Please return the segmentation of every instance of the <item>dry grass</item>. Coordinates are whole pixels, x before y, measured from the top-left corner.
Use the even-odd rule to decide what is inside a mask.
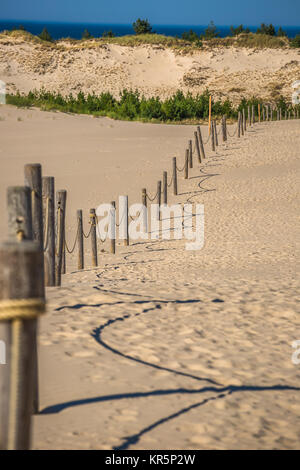
[[[0,40],[4,40],[10,38],[17,39],[26,42],[32,42],[46,48],[58,48],[63,49],[71,47],[74,49],[86,49],[104,46],[107,44],[117,44],[121,46],[133,47],[144,45],[150,45],[165,48],[171,48],[181,53],[189,53],[201,49],[210,49],[220,47],[244,47],[257,49],[272,48],[286,48],[290,46],[290,40],[284,37],[280,38],[261,34],[245,33],[235,37],[217,38],[202,41],[202,46],[190,42],[179,38],[157,34],[129,35],[111,38],[103,38],[79,39],[65,38],[51,42],[44,41],[28,32],[19,30],[12,31],[4,31],[0,33]]]

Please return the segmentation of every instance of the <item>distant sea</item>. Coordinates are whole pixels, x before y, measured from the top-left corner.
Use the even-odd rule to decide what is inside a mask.
[[[0,20],[0,31],[13,29],[23,25],[26,30],[35,35],[39,35],[45,26],[54,39],[57,39],[69,37],[76,39],[81,39],[83,31],[87,28],[93,37],[101,37],[104,31],[108,31],[110,30],[117,36],[121,36],[135,33],[132,28],[132,25],[116,24],[105,24],[71,23],[49,22],[30,22],[17,20],[5,21]],[[191,29],[198,34],[202,34],[207,27],[207,25],[202,26],[188,25],[153,25],[153,29],[156,33],[168,36],[176,36],[181,37],[182,33]],[[281,25],[289,37],[293,37],[297,34],[300,34],[300,26],[289,27]],[[217,29],[222,38],[230,34],[230,26],[217,25]],[[244,25],[245,29],[247,26],[251,31],[255,32],[258,26],[250,26]]]

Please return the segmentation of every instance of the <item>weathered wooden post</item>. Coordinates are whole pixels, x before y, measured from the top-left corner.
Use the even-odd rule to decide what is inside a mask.
[[[111,246],[111,250],[110,248],[111,253],[115,254],[116,250],[116,205],[115,201],[112,201],[111,204],[112,207],[110,211],[110,224],[109,231],[110,229]]]
[[[193,168],[193,160],[192,145],[192,140],[189,140],[189,167],[192,168]]]
[[[161,206],[161,181],[158,181],[157,184],[157,197],[158,213],[158,217],[157,217],[159,221],[161,218],[160,208]]]
[[[214,128],[215,144],[216,148],[218,145],[218,135],[217,131],[216,118],[213,122]]]
[[[189,164],[188,166],[189,160],[189,151],[187,148],[185,158],[184,175],[184,179],[188,179],[188,172]]]
[[[56,219],[56,257],[55,280],[56,286],[60,286],[61,284],[62,263],[63,249],[65,237],[65,224],[66,206],[66,202],[67,192],[64,190],[58,190],[56,193],[56,214],[57,212]]]
[[[238,138],[240,138],[241,134],[241,115],[239,111],[238,114],[238,125],[237,123],[238,129]]]
[[[166,205],[167,203],[168,184],[167,183],[167,173],[165,170],[163,173],[163,204]]]
[[[16,239],[20,242],[26,240],[33,240],[32,213],[32,190],[28,186],[18,187],[9,187],[7,191],[8,228],[8,234],[12,239]],[[34,384],[35,382],[33,399],[31,407],[32,413],[36,414],[39,410],[39,399],[38,376],[37,344],[33,343],[34,353],[34,368],[33,372],[34,376]],[[43,250],[37,240],[37,244],[41,252],[43,252]],[[42,274],[42,282],[44,282],[44,278]]]
[[[242,136],[244,136],[244,127],[243,114],[244,113],[240,112],[240,117],[241,125],[240,123],[241,131]]]
[[[244,130],[245,133],[247,129],[246,117],[245,114],[245,109],[243,108],[242,112],[243,116]]]
[[[35,398],[36,390],[36,363],[37,319],[39,315],[43,313],[45,309],[43,273],[43,253],[38,244],[32,241],[24,240],[20,243],[14,241],[3,243],[0,248],[0,336],[5,342],[7,351],[6,360],[6,365],[1,365],[0,384],[0,449],[11,450],[29,450],[31,441],[31,426],[32,404]]]
[[[222,141],[224,142],[226,141],[225,130],[225,117],[223,114],[222,119],[221,127],[222,129]]]
[[[55,194],[54,186],[55,182],[54,177],[43,177],[42,180],[43,211],[44,221],[44,261],[45,283],[46,286],[55,286],[55,210],[55,206],[54,202]]]
[[[31,191],[29,187],[23,186],[15,186],[7,188],[7,198],[8,220],[8,233],[9,237],[14,238],[20,241],[24,239],[28,240],[32,240],[33,236],[32,225],[31,196]]]
[[[143,188],[142,191],[142,196],[143,214],[143,231],[146,235],[148,232],[148,222],[147,203],[147,195],[146,188]]]
[[[201,163],[201,157],[199,143],[198,138],[198,134],[196,130],[194,133],[195,146],[197,153],[198,158],[198,162]]]
[[[96,212],[94,208],[90,208],[90,214],[91,234],[91,248],[92,260],[92,264],[93,268],[98,266],[97,245],[97,238],[96,229],[97,223]]]
[[[199,139],[200,146],[200,150],[202,154],[202,158],[205,159],[205,153],[203,141],[202,136],[201,130],[200,126],[197,126],[198,137]]]
[[[78,246],[78,269],[80,270],[84,268],[84,249],[83,230],[82,210],[77,210],[77,226]]]
[[[279,112],[279,120],[282,120],[282,110],[280,107]]]
[[[176,195],[178,194],[177,179],[177,172],[176,157],[173,157],[173,194]]]
[[[211,142],[212,150],[214,153],[215,149],[215,143],[214,130],[213,119],[211,122]]]

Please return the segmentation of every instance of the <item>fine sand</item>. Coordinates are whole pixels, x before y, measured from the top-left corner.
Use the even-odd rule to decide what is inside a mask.
[[[137,89],[147,97],[157,95],[164,99],[178,90],[195,94],[209,89],[213,94],[215,99],[229,99],[235,103],[240,102],[242,97],[249,98],[255,96],[264,100],[274,102],[281,94],[290,101],[292,92],[291,84],[300,77],[300,49],[257,49],[230,47],[219,47],[212,49],[201,49],[192,53],[184,54],[167,47],[156,45],[149,45],[130,47],[113,44],[99,44],[90,42],[73,45],[66,41],[61,41],[54,48],[7,36],[0,36],[0,79],[7,83],[7,89],[10,93],[25,92],[43,87],[48,90],[65,94],[82,92],[89,93],[112,92],[116,97],[123,88]]]
[[[91,269],[88,239],[86,243],[86,270],[76,271],[76,254],[67,257],[68,274],[64,275],[62,288],[47,288],[48,313],[41,321],[39,342],[41,414],[34,418],[33,449],[202,449],[259,448],[297,449],[300,441],[300,366],[292,363],[292,341],[300,340],[299,297],[299,235],[298,231],[300,120],[257,124],[248,130],[245,137],[230,137],[226,144],[221,143],[214,154],[206,144],[207,157],[201,166],[195,161],[188,181],[178,175],[179,196],[169,196],[172,203],[197,202],[205,205],[205,245],[201,251],[185,251],[185,240],[153,240],[135,241],[127,248],[118,242],[116,255],[109,254],[109,244],[99,245],[99,267]],[[116,200],[119,194],[128,194],[131,202],[141,202],[141,188],[145,187],[153,194],[164,169],[170,173],[172,156],[178,156],[178,166],[183,166],[185,148],[195,129],[191,126],[173,126],[118,122],[109,120],[17,109],[4,105],[0,110],[0,135],[1,239],[5,238],[6,228],[5,192],[8,185],[23,184],[23,164],[42,162],[44,175],[55,175],[57,189],[66,188],[68,192],[67,238],[71,246],[75,233],[75,210],[84,209],[86,232],[88,228],[87,210],[101,203]],[[207,129],[203,127],[203,137],[207,140]],[[228,130],[233,135],[235,126]]]

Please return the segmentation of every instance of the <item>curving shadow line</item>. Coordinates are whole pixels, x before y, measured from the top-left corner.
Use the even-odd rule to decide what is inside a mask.
[[[126,321],[124,320],[131,317],[131,315],[127,314],[122,317],[118,317],[114,319],[108,320],[106,323],[99,327],[94,329],[91,335],[101,346],[113,353],[127,359],[138,363],[155,369],[160,370],[166,371],[177,375],[186,377],[191,378],[198,381],[205,381],[214,385],[220,385],[219,383],[211,379],[207,378],[202,378],[188,373],[157,365],[132,356],[126,354],[114,348],[107,343],[102,339],[102,334],[104,329],[113,324],[119,321]],[[155,305],[157,306],[146,309],[139,313],[136,313],[135,316],[138,316],[147,312],[162,308],[160,305]],[[202,302],[196,300],[194,301],[184,301],[187,302]],[[165,303],[170,303],[169,301],[165,301]],[[151,303],[156,301],[151,300]],[[175,303],[181,303],[180,301]]]
[[[53,311],[60,311],[66,309],[79,309],[89,307],[99,308],[103,306],[113,306],[121,304],[130,304],[128,305],[138,304],[140,305],[152,303],[163,304],[178,304],[199,303],[203,301],[198,299],[178,300],[154,299],[149,300],[144,300],[126,301],[106,302],[94,304],[83,304],[67,305],[58,307]],[[212,302],[221,301],[217,299],[213,299]],[[132,316],[130,315],[126,315],[125,318]],[[126,295],[133,295],[131,294],[123,294]]]
[[[296,387],[285,386],[275,385],[276,386],[265,387],[251,386],[247,387],[243,386],[240,387],[230,386],[218,390],[219,394],[208,398],[189,406],[182,409],[170,415],[159,420],[144,428],[137,433],[123,438],[124,442],[119,446],[113,447],[113,450],[126,450],[132,445],[137,443],[143,435],[149,432],[155,428],[179,416],[189,412],[191,410],[202,406],[211,401],[217,400],[228,396],[235,392],[244,391],[264,391],[283,390],[287,390],[300,391],[300,388]]]

